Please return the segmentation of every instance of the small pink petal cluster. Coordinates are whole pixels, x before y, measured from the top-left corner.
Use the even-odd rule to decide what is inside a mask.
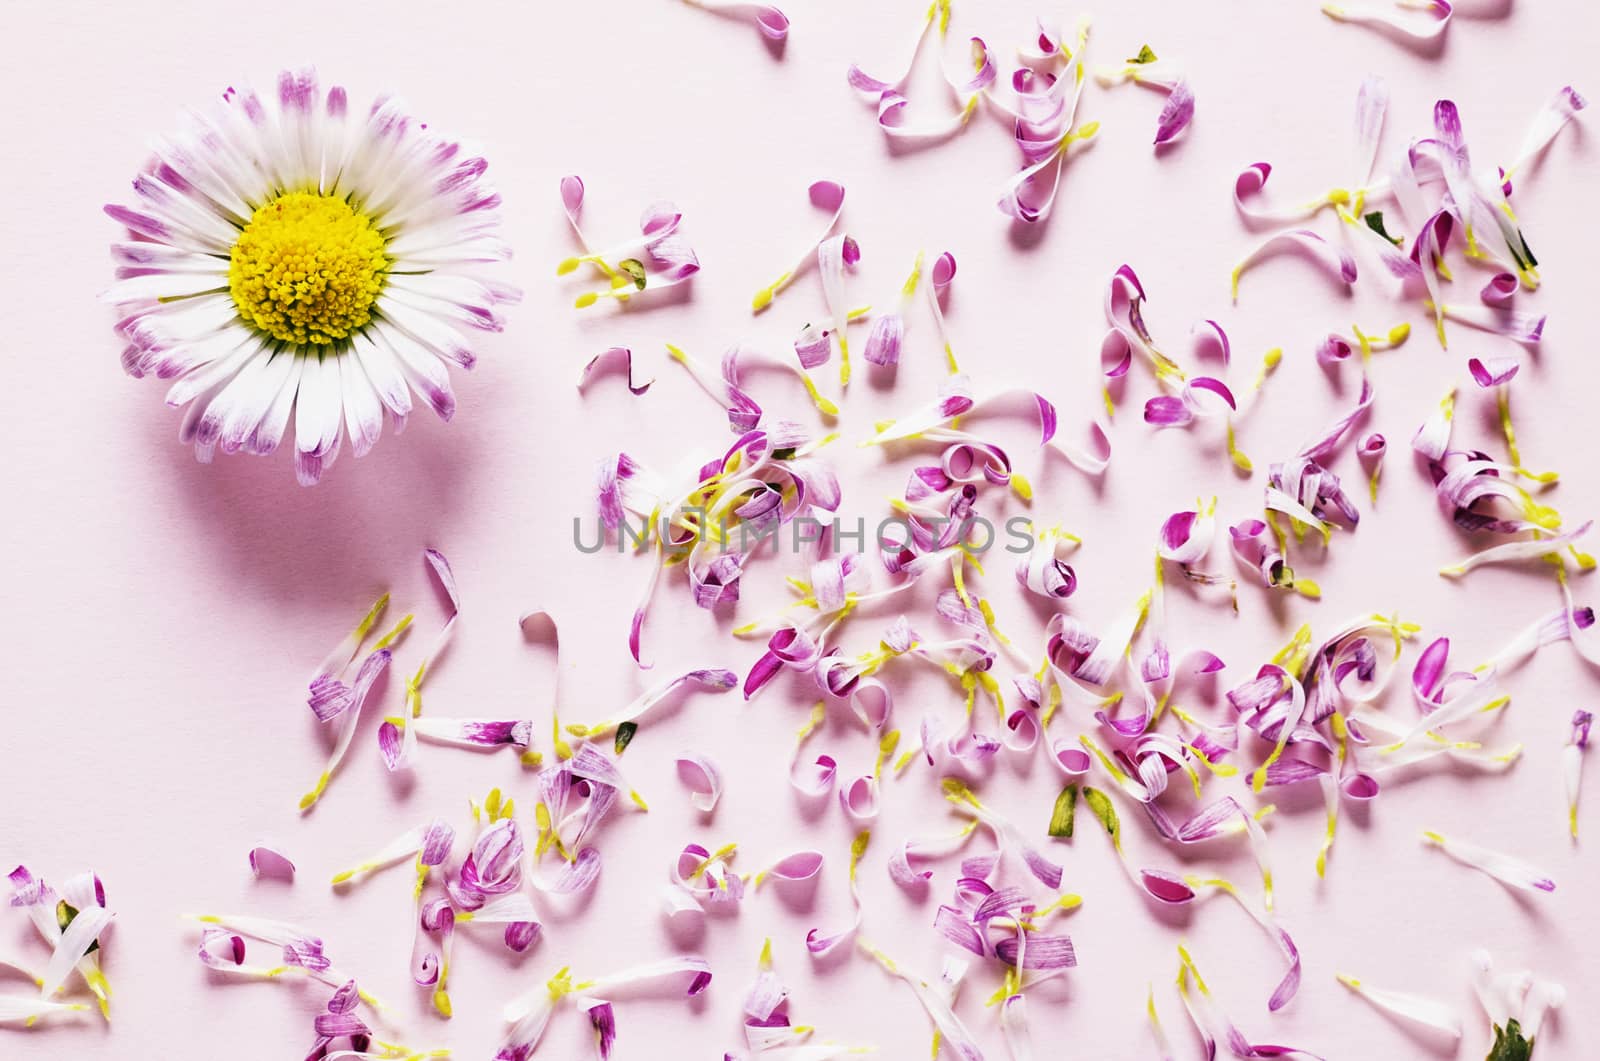
[[[0,991],[0,1026],[19,1024],[32,1025],[88,1011],[90,1005],[64,994],[73,987],[86,989],[106,1021],[110,1020],[111,987],[101,968],[101,944],[116,914],[107,906],[105,887],[94,872],[81,873],[67,879],[58,890],[20,864],[7,875],[11,890],[9,907],[26,915],[35,933],[50,953],[44,965],[38,969],[21,961],[0,959],[0,965],[30,981],[38,990],[26,992]]]
[[[928,116],[905,95],[925,46],[945,52],[952,12],[949,0],[933,0],[906,65],[891,76],[879,77],[852,64],[848,72],[848,84],[875,106],[879,126],[890,139],[926,142],[948,138],[962,131],[981,108],[1009,124],[1023,165],[1007,184],[998,202],[1000,210],[1020,223],[1031,224],[1047,219],[1054,205],[1065,161],[1073,144],[1087,144],[1098,134],[1099,121],[1078,124],[1078,110],[1086,79],[1090,19],[1080,19],[1069,34],[1048,20],[1038,20],[1036,33],[1018,48],[1019,64],[1006,79],[983,38],[970,37],[967,65],[953,72],[941,55],[940,64],[954,109],[941,116]],[[1194,119],[1196,100],[1191,84],[1174,63],[1160,60],[1147,44],[1120,66],[1096,68],[1095,75],[1102,86],[1130,82],[1156,89],[1165,95],[1153,141],[1158,148],[1174,142]]]

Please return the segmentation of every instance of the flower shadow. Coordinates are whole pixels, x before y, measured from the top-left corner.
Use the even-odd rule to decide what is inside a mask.
[[[146,499],[169,522],[181,518],[199,529],[173,535],[188,545],[191,562],[247,595],[297,603],[308,611],[335,602],[353,608],[395,577],[394,555],[419,553],[423,546],[448,539],[472,485],[476,439],[469,432],[417,416],[402,436],[390,429],[372,452],[357,460],[347,451],[316,487],[299,487],[293,472],[292,438],[268,458],[218,454],[211,465],[199,464],[188,447],[172,444],[176,418],[167,409],[150,416],[148,403],[137,403],[143,417],[137,431],[171,472],[166,487]]]

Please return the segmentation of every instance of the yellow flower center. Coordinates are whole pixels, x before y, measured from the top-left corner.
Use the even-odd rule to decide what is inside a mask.
[[[371,306],[381,291],[389,261],[385,253],[385,240],[371,218],[340,198],[292,191],[259,206],[231,249],[229,273],[230,293],[241,317],[253,327],[280,340],[301,344],[331,344],[362,328],[371,318]]]

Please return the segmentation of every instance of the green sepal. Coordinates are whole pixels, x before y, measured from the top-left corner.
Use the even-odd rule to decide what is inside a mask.
[[[1048,829],[1048,836],[1069,839],[1073,836],[1075,810],[1078,792],[1078,787],[1076,783],[1065,786],[1055,802]]]

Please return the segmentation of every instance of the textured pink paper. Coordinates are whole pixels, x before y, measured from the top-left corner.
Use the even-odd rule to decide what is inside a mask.
[[[298,1058],[325,993],[294,984],[211,984],[180,913],[217,910],[295,919],[321,932],[338,963],[393,1006],[415,1045],[492,1056],[503,1003],[569,962],[581,976],[693,947],[711,959],[717,979],[699,1003],[618,1002],[619,1059],[708,1058],[741,1046],[738,1004],[768,934],[797,1020],[892,1059],[927,1057],[930,1027],[907,988],[854,954],[816,968],[802,946],[806,928],[847,920],[848,825],[836,809],[806,821],[781,775],[813,694],[781,681],[754,703],[700,694],[643,728],[622,763],[653,809],[606,824],[602,878],[587,908],[551,915],[533,952],[513,960],[490,933],[461,932],[452,977],[456,1019],[439,1023],[407,979],[409,879],[400,871],[334,896],[327,876],[416,822],[500,786],[527,797],[532,777],[512,760],[425,747],[414,777],[385,774],[370,710],[347,765],[311,815],[294,810],[326,750],[303,699],[308,672],[382,588],[419,612],[420,635],[398,660],[407,673],[442,613],[419,556],[431,544],[453,559],[465,603],[455,642],[427,685],[427,709],[443,715],[548,714],[557,673],[515,626],[522,610],[549,606],[563,619],[562,717],[592,722],[681,664],[747,667],[755,652],[726,633],[780,597],[778,565],[759,564],[738,619],[696,611],[670,582],[645,632],[656,673],[638,674],[625,653],[626,618],[647,570],[629,557],[577,555],[571,518],[592,518],[592,462],[621,447],[668,467],[726,445],[718,410],[660,352],[666,340],[712,360],[733,341],[777,347],[824,311],[812,276],[752,320],[747,301],[817,229],[804,186],[824,176],[849,186],[846,225],[865,251],[851,302],[891,300],[918,247],[961,260],[948,318],[964,366],[983,380],[1029,382],[1058,401],[1069,437],[1096,408],[1102,284],[1126,260],[1146,283],[1151,325],[1175,347],[1192,320],[1221,320],[1241,361],[1280,345],[1287,356],[1239,441],[1262,468],[1355,398],[1353,372],[1332,388],[1311,355],[1324,332],[1423,320],[1370,283],[1350,298],[1301,261],[1282,257],[1244,277],[1239,307],[1229,305],[1226,273],[1252,241],[1228,201],[1238,167],[1269,158],[1279,195],[1316,192],[1350,167],[1353,94],[1365,73],[1384,75],[1394,93],[1385,151],[1425,131],[1434,99],[1455,98],[1479,159],[1510,156],[1529,118],[1559,86],[1592,73],[1593,8],[1574,2],[1517,4],[1505,19],[1458,16],[1435,53],[1420,54],[1300,3],[1119,2],[1100,13],[1091,55],[1109,64],[1149,44],[1187,66],[1200,102],[1194,126],[1159,156],[1150,147],[1161,97],[1138,87],[1088,91],[1081,114],[1103,124],[1098,143],[1069,165],[1054,218],[1019,233],[993,207],[1016,158],[1004,126],[986,118],[943,147],[893,152],[843,78],[848,62],[892,70],[904,59],[920,5],[792,2],[790,46],[776,57],[752,27],[668,3],[441,6],[405,1],[368,9],[286,1],[261,10],[197,3],[13,9],[0,131],[11,157],[0,230],[8,377],[0,449],[10,463],[0,864],[24,862],[50,878],[96,868],[120,917],[106,950],[116,1021],[0,1033],[0,1058]],[[102,213],[180,106],[309,60],[361,100],[393,87],[440,129],[485,143],[528,297],[459,388],[454,424],[423,422],[302,491],[285,459],[195,465],[155,384],[124,379],[98,292],[111,281]],[[1067,919],[1081,968],[1029,997],[1041,1057],[1150,1056],[1142,1005],[1149,982],[1182,1057],[1197,1053],[1171,985],[1181,938],[1246,1033],[1340,1058],[1436,1056],[1432,1048],[1335,984],[1335,971],[1449,1000],[1469,1018],[1463,1058],[1486,1052],[1467,977],[1473,946],[1566,982],[1572,1000],[1540,1039],[1541,1061],[1592,1056],[1600,776],[1592,762],[1580,845],[1568,841],[1557,761],[1573,708],[1594,706],[1595,676],[1561,646],[1517,673],[1499,737],[1526,742],[1524,760],[1500,778],[1426,771],[1345,818],[1325,882],[1312,871],[1323,822],[1314,791],[1278,793],[1271,829],[1282,916],[1306,956],[1301,995],[1276,1016],[1264,1004],[1281,970],[1273,945],[1225,900],[1158,917],[1132,891],[1089,821],[1056,853],[1086,905]],[[1470,546],[1444,525],[1404,442],[1470,357],[1515,351],[1460,327],[1446,355],[1421,326],[1406,348],[1378,356],[1372,427],[1392,440],[1380,501],[1322,563],[1300,565],[1327,590],[1319,604],[1241,588],[1239,619],[1216,597],[1173,590],[1173,631],[1204,631],[1237,680],[1306,620],[1323,632],[1355,612],[1398,611],[1476,662],[1559,600],[1546,573],[1492,568],[1455,584],[1433,573]],[[1551,499],[1576,521],[1600,512],[1593,448],[1596,133],[1588,121],[1520,178],[1515,201],[1547,281],[1529,305],[1551,314],[1546,343],[1515,383],[1524,459],[1565,473]],[[1231,522],[1257,505],[1261,480],[1240,481],[1214,446],[1147,430],[1130,401],[1112,430],[1117,458],[1101,486],[1052,459],[1040,472],[1020,430],[1010,434],[1039,493],[1032,512],[1085,536],[1072,612],[1097,627],[1144,589],[1160,519],[1203,492]],[[568,171],[588,181],[592,230],[626,234],[648,200],[675,199],[705,271],[662,304],[573,312],[577,283],[552,276],[571,248],[556,189]],[[794,909],[766,890],[693,942],[667,936],[656,892],[686,841],[739,842],[744,871],[801,846],[828,852],[813,910]],[[928,924],[954,866],[941,863],[928,901],[910,902],[886,877],[883,860],[901,836],[944,828],[935,777],[919,766],[884,786],[885,809],[861,872],[866,937],[928,975],[941,953]],[[850,513],[875,518],[910,466],[855,447],[872,423],[923,401],[943,372],[921,309],[895,383],[857,376],[835,447]],[[1420,845],[1424,827],[1520,853],[1556,878],[1558,892],[1526,899]],[[1038,762],[1001,768],[981,791],[1040,838],[1059,779]],[[980,34],[1002,55],[1032,27],[1030,4],[961,4],[952,35]],[[639,400],[609,376],[580,398],[572,385],[590,355],[620,343],[659,381]],[[687,748],[720,765],[727,789],[709,825],[690,806],[671,764]],[[871,769],[871,742],[836,710],[820,742],[847,778]],[[1004,1057],[986,969],[968,983],[959,1010],[993,1057]],[[959,707],[942,677],[898,683],[900,724]],[[293,885],[251,879],[247,850],[273,840],[299,865]],[[1046,614],[1002,588],[995,593],[1011,635],[1035,645]],[[1464,391],[1457,436],[1497,446],[1491,401]],[[751,386],[770,409],[812,419],[792,379],[762,373]],[[563,1013],[538,1057],[585,1057],[587,1028]],[[1194,861],[1248,880],[1243,852],[1220,843]],[[0,911],[0,946],[38,956],[20,916]],[[846,646],[865,649],[895,613],[852,623]],[[1141,832],[1128,839],[1135,856],[1173,865]],[[1335,466],[1359,492],[1362,475],[1348,452]],[[905,604],[915,623],[931,626],[927,596]]]

